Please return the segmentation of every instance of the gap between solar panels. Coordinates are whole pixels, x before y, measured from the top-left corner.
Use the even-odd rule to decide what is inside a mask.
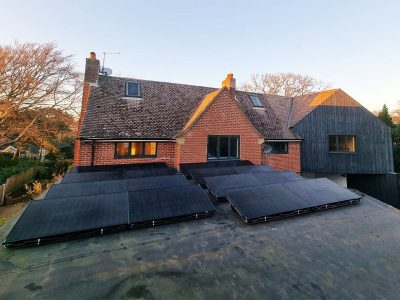
[[[210,216],[214,213],[215,209],[204,190],[199,185],[193,185],[182,175],[173,175],[164,177],[150,177],[146,178],[63,184],[53,185],[45,199],[32,201],[27,207],[2,244],[7,247],[30,246],[51,242],[105,234],[111,232],[129,229],[197,219]],[[109,193],[98,193],[98,191],[105,192],[113,191]]]
[[[317,179],[308,179],[283,183],[279,183],[264,185],[259,185],[225,190],[225,195],[232,207],[246,223],[251,224],[271,221],[312,212],[330,209],[359,203],[361,198],[359,195],[333,182],[326,178],[319,178]]]

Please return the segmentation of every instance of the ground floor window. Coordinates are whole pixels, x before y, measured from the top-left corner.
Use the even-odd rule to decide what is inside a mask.
[[[119,142],[115,144],[115,155],[113,155],[117,158],[138,157],[149,157],[156,156],[157,154],[157,143],[155,142]]]
[[[354,136],[342,135],[329,135],[329,152],[337,152],[352,153],[356,152],[356,137]]]
[[[240,136],[225,136],[209,135],[208,138],[207,157],[209,160],[218,159],[240,159]]]
[[[271,143],[267,143],[267,148],[270,149],[269,153],[276,154],[288,154],[289,150],[288,149],[288,142],[269,142]]]

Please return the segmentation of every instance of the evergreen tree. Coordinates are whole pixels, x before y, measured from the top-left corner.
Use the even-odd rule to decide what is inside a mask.
[[[391,127],[393,128],[394,126],[392,118],[389,113],[388,108],[386,105],[387,104],[384,104],[381,111],[379,112],[378,117],[380,119]]]

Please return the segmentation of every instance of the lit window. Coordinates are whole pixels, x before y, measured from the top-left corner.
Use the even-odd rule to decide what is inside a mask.
[[[125,92],[125,96],[130,97],[140,97],[141,95],[141,88],[139,83],[128,82],[126,83]]]
[[[117,143],[115,149],[115,155],[118,156],[125,156],[129,155],[129,143]]]
[[[240,140],[239,136],[208,136],[207,158],[210,160],[217,159],[238,159],[239,157]]]
[[[338,135],[330,135],[329,138],[329,151],[331,152],[335,152],[352,153],[356,152],[356,137],[354,136]]]
[[[131,144],[131,156],[142,156],[143,154],[143,143],[139,142],[136,142]]]
[[[271,142],[267,144],[271,147],[271,152],[269,153],[276,154],[287,154],[288,152],[288,143],[286,142]]]
[[[115,150],[115,156],[116,158],[125,157],[139,157],[156,156],[157,154],[157,143],[155,142],[132,142],[130,143],[116,143]]]
[[[263,106],[259,98],[258,97],[258,96],[251,95],[250,98],[254,107],[263,107]]]
[[[156,155],[156,143],[154,142],[146,142],[145,145],[145,155],[147,155],[151,156]]]

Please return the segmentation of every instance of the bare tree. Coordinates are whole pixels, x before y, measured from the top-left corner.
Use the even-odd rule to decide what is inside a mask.
[[[25,137],[38,121],[49,111],[43,108],[52,108],[72,112],[77,108],[81,92],[81,83],[79,75],[74,69],[71,56],[64,55],[62,51],[58,50],[54,43],[41,44],[29,43],[21,44],[17,42],[10,46],[0,46],[0,146],[17,142]]]
[[[259,74],[252,74],[250,81],[243,84],[241,88],[246,91],[253,92],[286,96],[299,96],[314,92],[320,91],[327,88],[328,85],[309,76],[289,72],[285,73],[279,73],[273,74],[269,73]]]

